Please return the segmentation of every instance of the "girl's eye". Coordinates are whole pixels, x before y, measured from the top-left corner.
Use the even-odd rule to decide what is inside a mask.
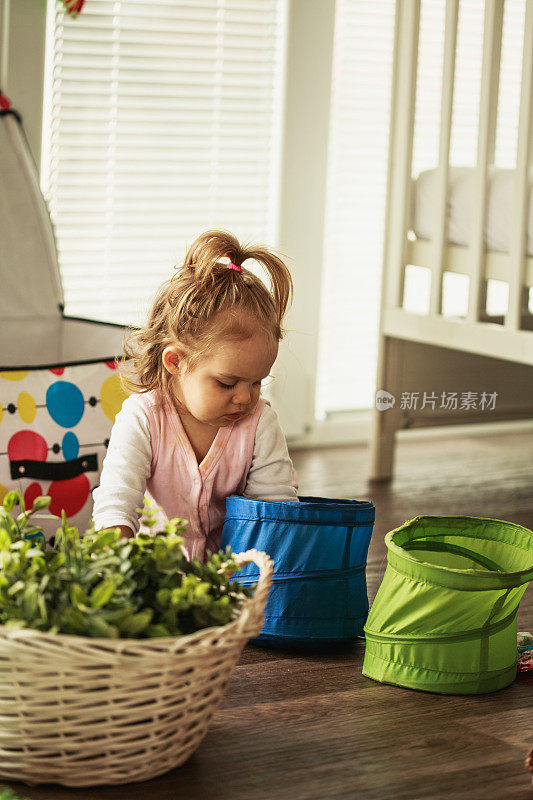
[[[227,384],[222,381],[217,379],[217,383],[222,387],[225,389],[231,389],[235,388],[236,384]],[[262,381],[257,381],[252,384],[254,388],[260,388],[262,384]]]

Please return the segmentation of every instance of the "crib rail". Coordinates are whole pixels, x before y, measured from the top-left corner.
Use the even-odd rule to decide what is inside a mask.
[[[386,295],[387,305],[401,306],[404,288],[404,270],[407,235],[410,223],[411,194],[412,190],[411,179],[418,53],[418,39],[420,15],[420,0],[411,2],[396,3],[396,11],[393,78],[391,109],[391,127],[387,200],[387,228],[391,235],[385,242],[385,256],[391,268],[387,270],[389,279],[383,283],[382,301]]]
[[[441,114],[439,144],[439,158],[437,180],[437,195],[435,209],[437,222],[430,261],[432,276],[430,292],[430,314],[440,314],[442,303],[442,285],[444,268],[447,189],[449,166],[449,157],[451,133],[455,66],[458,20],[459,0],[449,0],[446,5],[443,69],[443,80],[441,100]]]
[[[433,237],[430,242],[410,241],[413,185],[411,180],[421,0],[405,0],[397,5],[391,114],[391,133],[389,159],[389,182],[384,260],[382,311],[382,332],[387,333],[387,319],[392,320],[396,331],[403,301],[406,264],[421,262],[432,271],[428,319],[444,324],[448,321],[442,317],[443,271],[463,272],[469,276],[470,283],[467,318],[464,322],[465,330],[486,326],[486,280],[496,274],[509,284],[509,303],[501,333],[524,332],[532,346],[533,333],[523,325],[527,310],[528,289],[533,273],[533,259],[526,256],[529,189],[528,171],[533,161],[533,2],[526,2],[516,163],[509,253],[486,252],[485,235],[490,168],[494,162],[504,0],[485,0],[482,67],[471,237],[469,247],[455,247],[446,240],[446,225],[452,116],[460,0],[446,0],[445,32],[442,72],[439,142],[436,187],[433,208]]]
[[[522,313],[527,303],[525,282],[526,266],[525,249],[529,193],[529,166],[532,162],[533,153],[531,139],[532,134],[533,86],[533,3],[527,0],[524,27],[524,38],[519,119],[515,181],[513,225],[510,250],[509,308],[505,324],[512,329],[520,328]]]
[[[468,310],[468,321],[477,322],[484,311],[486,298],[485,291],[485,222],[487,210],[488,178],[488,166],[494,159],[501,45],[504,0],[486,0],[485,7],[481,82],[480,93],[477,157],[474,185],[474,197],[472,235],[470,249],[470,284]]]

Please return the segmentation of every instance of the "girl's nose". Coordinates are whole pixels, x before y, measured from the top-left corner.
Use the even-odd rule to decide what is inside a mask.
[[[245,385],[238,388],[237,392],[234,394],[233,401],[236,405],[246,405],[250,403],[251,399],[251,392],[248,386]]]

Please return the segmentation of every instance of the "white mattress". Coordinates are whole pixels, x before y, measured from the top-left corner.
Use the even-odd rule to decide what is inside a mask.
[[[514,170],[489,168],[488,204],[485,231],[486,250],[508,252],[511,230],[514,184]],[[447,214],[447,239],[450,244],[465,245],[470,244],[471,223],[474,197],[474,168],[451,167],[449,171]],[[413,219],[413,231],[419,239],[431,239],[434,233],[435,221],[434,214],[437,174],[436,170],[422,171],[415,181]],[[527,255],[533,255],[533,204],[531,195],[533,190],[533,170],[529,172],[529,204],[527,246]]]

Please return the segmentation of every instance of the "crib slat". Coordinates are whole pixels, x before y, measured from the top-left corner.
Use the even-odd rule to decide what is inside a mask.
[[[442,282],[445,250],[447,197],[449,162],[449,155],[451,132],[454,85],[459,0],[447,0],[446,5],[445,30],[442,83],[439,151],[439,161],[437,171],[435,208],[436,222],[432,244],[430,308],[430,315],[434,316],[441,313],[442,295]]]
[[[533,99],[533,2],[529,0],[526,4],[523,51],[521,88],[513,207],[509,260],[509,303],[505,323],[508,328],[520,330],[526,273],[526,243],[529,197],[529,170],[532,127]]]
[[[385,250],[387,255],[384,265],[384,278],[383,285],[386,292],[387,305],[397,307],[402,305],[403,299],[405,257],[409,224],[412,186],[411,174],[418,53],[418,42],[420,11],[420,0],[407,0],[399,4],[397,40],[399,44],[394,63],[394,80],[393,91],[396,95],[394,105],[395,110],[394,117],[391,121],[391,164],[392,168],[390,202],[390,219],[387,233],[388,239]]]
[[[471,265],[468,320],[475,323],[479,320],[485,305],[485,222],[487,207],[488,181],[488,166],[493,161],[496,125],[503,15],[504,0],[486,0],[485,7],[482,64],[476,173],[474,181],[474,196],[472,226],[472,236],[470,248]]]
[[[389,307],[396,309],[402,306],[405,261],[407,244],[409,197],[406,193],[406,183],[411,184],[411,165],[412,155],[420,6],[420,0],[395,4],[394,49],[391,94],[384,246],[380,304],[380,334],[378,338],[377,389],[384,388],[393,394],[400,391],[402,344],[384,334],[385,316]],[[370,475],[377,479],[390,478],[393,472],[394,440],[395,431],[398,426],[399,402],[385,413],[373,410],[370,456]],[[402,162],[402,153],[398,151],[397,132],[400,118],[405,124],[405,108],[412,109],[409,139],[409,164]],[[408,97],[400,96],[401,80],[407,70],[400,70],[400,65],[406,58],[409,62],[408,74],[410,90]],[[406,50],[402,39],[406,25],[410,33],[411,50]],[[399,210],[396,205],[398,198],[403,198],[404,207],[402,215],[398,218]],[[398,174],[399,165],[404,166],[403,172]]]

